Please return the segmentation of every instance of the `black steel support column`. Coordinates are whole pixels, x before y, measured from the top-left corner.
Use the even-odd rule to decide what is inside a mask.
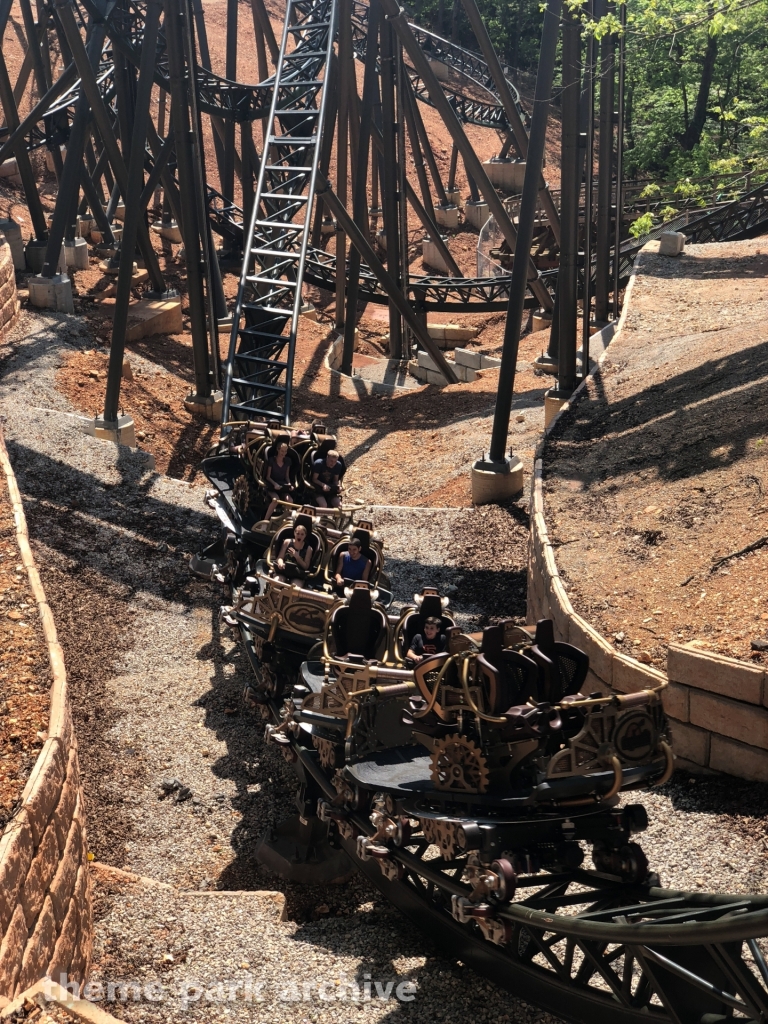
[[[522,160],[527,159],[528,139],[526,131],[487,29],[474,0],[461,0],[492,77],[512,131],[516,148]],[[556,241],[560,242],[560,232],[559,213],[542,175],[539,191],[539,201],[546,214]]]
[[[367,224],[367,190],[371,132],[375,99],[379,87],[376,67],[381,11],[379,0],[370,0],[368,20],[359,142],[357,158],[357,175],[355,180],[353,198],[353,220],[359,226]],[[351,375],[352,367],[361,258],[358,248],[353,246],[350,251],[348,261],[347,305],[344,329],[344,338],[341,371]],[[332,134],[332,122],[323,129]]]
[[[593,222],[594,151],[595,54],[596,50],[594,36],[591,32],[587,39],[584,80],[583,85],[587,110],[584,191],[585,198],[584,211],[583,261],[582,320],[582,377],[589,375],[591,323]],[[593,0],[588,1],[589,14],[592,15],[594,5]]]
[[[225,73],[228,80],[237,82],[237,45],[239,0],[227,0],[226,39],[226,50]],[[221,190],[226,200],[234,201],[235,159],[235,123],[230,117],[225,123],[224,156],[223,176],[221,184]]]
[[[46,220],[37,189],[37,185],[23,134],[17,133],[13,149],[30,213],[35,237],[39,241],[45,241],[48,236]],[[19,127],[19,120],[11,83],[3,53],[0,49],[0,98],[9,131],[13,135]]]
[[[391,24],[388,19],[384,19],[381,30],[381,55],[380,59],[381,73],[382,130],[384,142],[382,203],[386,244],[386,262],[388,273],[401,289],[401,282],[397,172],[397,153],[395,93],[395,45]],[[402,358],[403,336],[401,314],[395,305],[389,304],[389,358],[398,359]]]
[[[91,66],[70,5],[64,0],[58,7],[59,15],[81,79],[81,87],[87,96],[91,107],[92,115],[111,164],[121,195],[125,195],[127,184],[127,170],[113,132],[109,113],[104,102],[96,77]],[[165,291],[165,285],[156,255],[153,249],[146,224],[142,221],[139,227],[138,239],[141,252],[154,287],[158,291]]]
[[[140,70],[137,86],[135,115],[132,128],[131,153],[129,161],[127,187],[124,197],[125,209],[107,380],[104,410],[104,422],[115,423],[118,417],[126,329],[131,293],[134,258],[139,224],[143,219],[144,213],[139,201],[144,182],[144,161],[147,126],[157,52],[157,39],[161,7],[158,0],[147,0]]]
[[[213,389],[210,371],[203,290],[204,279],[201,246],[201,227],[199,223],[194,181],[194,151],[189,113],[189,106],[184,71],[184,47],[182,18],[177,0],[165,0],[165,31],[167,47],[171,98],[171,120],[174,132],[180,199],[180,227],[185,247],[196,395],[200,398],[210,397]]]
[[[596,240],[595,320],[603,323],[609,319],[609,306],[611,247],[611,209],[613,168],[614,64],[614,37],[607,33],[600,41],[599,139],[598,150],[597,220]],[[613,5],[606,5],[605,0],[595,0],[595,16],[599,21]]]
[[[90,116],[90,106],[87,96],[81,91],[76,106],[54,210],[42,273],[44,277],[51,278],[56,275],[63,239],[75,214],[84,164],[83,160]],[[104,24],[93,25],[86,50],[91,66],[97,68],[100,59],[105,35]]]
[[[619,44],[618,105],[616,151],[615,221],[613,275],[613,301],[614,319],[618,318],[619,312],[620,260],[622,232],[623,198],[623,167],[625,100],[626,26],[627,13],[625,2],[620,7],[620,18],[622,29]]]
[[[542,171],[558,37],[560,13],[562,0],[549,0],[544,15],[541,45],[518,230],[518,236],[513,266],[496,404],[489,457],[492,463],[503,463],[505,459],[510,415],[529,268],[529,255],[535,226],[536,200]]]
[[[580,23],[566,4],[563,10],[562,67],[561,208],[560,212],[561,230],[560,260],[558,273],[559,325],[558,394],[561,398],[570,396],[576,386],[577,315],[578,221],[581,176],[579,155],[581,38]]]

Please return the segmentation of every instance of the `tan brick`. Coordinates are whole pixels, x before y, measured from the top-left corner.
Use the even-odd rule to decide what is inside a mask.
[[[709,765],[710,739],[710,732],[680,723],[676,721],[671,721],[670,725],[673,749],[676,755],[705,767]]]
[[[663,692],[662,699],[664,710],[668,716],[682,722],[689,722],[689,688],[685,686],[670,682]]]
[[[82,839],[80,823],[75,819],[71,826],[65,849],[49,891],[57,926],[61,925],[66,915],[69,902],[74,890],[82,853]]]
[[[615,653],[599,633],[595,630],[582,618],[575,613],[571,618],[569,628],[569,642],[589,656],[591,670],[607,687],[611,688],[613,679],[613,661]]]
[[[0,945],[0,995],[11,998],[15,989],[15,985],[21,966],[24,951],[28,936],[23,910],[21,906],[17,906],[13,915],[9,926]]]
[[[768,711],[700,691],[691,691],[690,696],[690,720],[692,724],[709,729],[713,733],[727,736],[754,747],[768,749]]]
[[[555,577],[550,580],[548,591],[550,613],[554,623],[556,639],[568,643],[569,635],[569,625],[570,617],[574,614],[570,601],[559,577]]]
[[[702,651],[683,645],[671,644],[668,651],[667,672],[670,680],[754,704],[760,704],[762,699],[764,672],[762,668],[716,654]]]
[[[4,934],[15,911],[19,893],[26,877],[34,854],[35,844],[26,814],[21,812],[7,827],[0,841],[0,936]]]
[[[66,915],[48,968],[48,972],[53,980],[59,982],[62,974],[67,976],[72,961],[81,927],[81,913],[77,900],[73,898],[70,901]]]
[[[46,897],[42,912],[39,916],[33,933],[27,942],[22,963],[21,971],[17,980],[16,992],[23,991],[45,975],[55,947],[57,931],[55,918],[50,897]]]
[[[60,741],[56,738],[49,737],[44,745],[22,795],[22,806],[27,813],[35,844],[39,844],[59,799],[66,771],[66,753]]]
[[[722,772],[752,781],[768,782],[768,752],[721,736],[713,735],[711,744],[710,767]]]
[[[78,871],[73,898],[79,908],[81,916],[81,926],[88,931],[92,930],[92,895],[91,872],[88,862],[84,859]]]
[[[534,558],[539,571],[543,573],[545,570],[545,559],[544,552],[545,548],[549,546],[549,542],[543,517],[540,513],[535,513],[531,521],[531,540]]]
[[[662,686],[666,681],[666,677],[659,671],[643,664],[626,655],[615,652],[613,662],[613,672],[612,685],[614,690],[623,693],[630,693]]]
[[[73,742],[73,733],[71,712],[65,686],[54,686],[51,692],[51,708],[49,722],[49,736],[58,738],[67,751]]]
[[[20,901],[23,908],[28,929],[32,929],[42,908],[46,892],[56,872],[59,862],[59,849],[54,824],[51,822],[35,855],[20,893]]]
[[[77,751],[73,746],[70,750],[66,777],[59,800],[52,819],[56,829],[58,843],[60,851],[64,849],[71,822],[74,815],[80,785],[79,766]]]
[[[549,543],[543,546],[544,572],[543,574],[545,579],[548,578],[559,577],[559,571],[557,566],[553,548]]]

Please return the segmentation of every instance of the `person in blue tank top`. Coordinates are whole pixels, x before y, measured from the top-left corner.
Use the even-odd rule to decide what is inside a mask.
[[[352,538],[349,543],[347,552],[341,553],[338,559],[336,573],[334,578],[337,586],[341,588],[345,581],[367,581],[370,573],[371,563],[369,559],[363,555],[360,541],[356,538]]]

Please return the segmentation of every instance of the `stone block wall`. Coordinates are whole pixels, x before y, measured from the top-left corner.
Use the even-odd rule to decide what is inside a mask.
[[[32,556],[20,497],[4,443],[0,432],[0,463],[5,473],[13,509],[20,552],[37,605],[51,663],[53,678],[48,736],[23,793],[20,808],[0,837],[0,996],[10,999],[48,974],[58,982],[62,974],[77,982],[86,979],[90,964],[93,931],[91,890],[88,865],[83,795],[79,772],[77,745],[67,693],[66,672],[53,621]]]
[[[15,271],[11,249],[4,236],[0,233],[0,339],[5,328],[12,326],[20,310],[15,278]]]
[[[583,691],[628,693],[669,682],[663,694],[663,703],[670,722],[673,745],[678,765],[694,771],[720,772],[754,781],[768,781],[768,676],[762,667],[701,650],[691,645],[669,645],[666,675],[616,650],[588,622],[575,612],[568,597],[567,584],[561,579],[546,524],[543,483],[543,455],[553,420],[536,452],[532,484],[527,617],[529,624],[546,617],[553,619],[557,639],[574,644],[590,657],[590,671]],[[637,258],[617,332],[626,317],[631,299],[632,285],[642,260]],[[558,416],[569,415],[572,404],[578,399],[582,384]]]

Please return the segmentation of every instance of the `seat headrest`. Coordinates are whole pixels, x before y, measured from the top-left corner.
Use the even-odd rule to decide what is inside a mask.
[[[358,527],[356,527],[352,536],[352,539],[356,539],[360,541],[361,546],[363,553],[367,553],[370,547],[371,536],[369,531]]]
[[[351,589],[348,604],[350,609],[361,610],[366,608],[369,609],[372,607],[372,597],[371,590],[367,582],[356,582]]]
[[[312,536],[313,520],[311,516],[299,512],[294,519],[293,524],[294,531],[297,526],[303,526],[307,531],[308,536]]]
[[[503,652],[504,630],[503,625],[487,626],[483,631],[481,647],[481,652],[490,663],[495,667],[499,668],[503,660]]]
[[[314,457],[315,460],[326,458],[328,452],[335,449],[336,441],[336,437],[326,437],[318,446],[315,452]]]
[[[535,643],[539,650],[543,653],[552,661],[555,656],[555,647],[554,624],[552,619],[546,618],[538,621],[536,625]]]
[[[440,596],[436,594],[424,595],[419,612],[424,619],[431,617],[441,618],[443,614],[442,602]]]

